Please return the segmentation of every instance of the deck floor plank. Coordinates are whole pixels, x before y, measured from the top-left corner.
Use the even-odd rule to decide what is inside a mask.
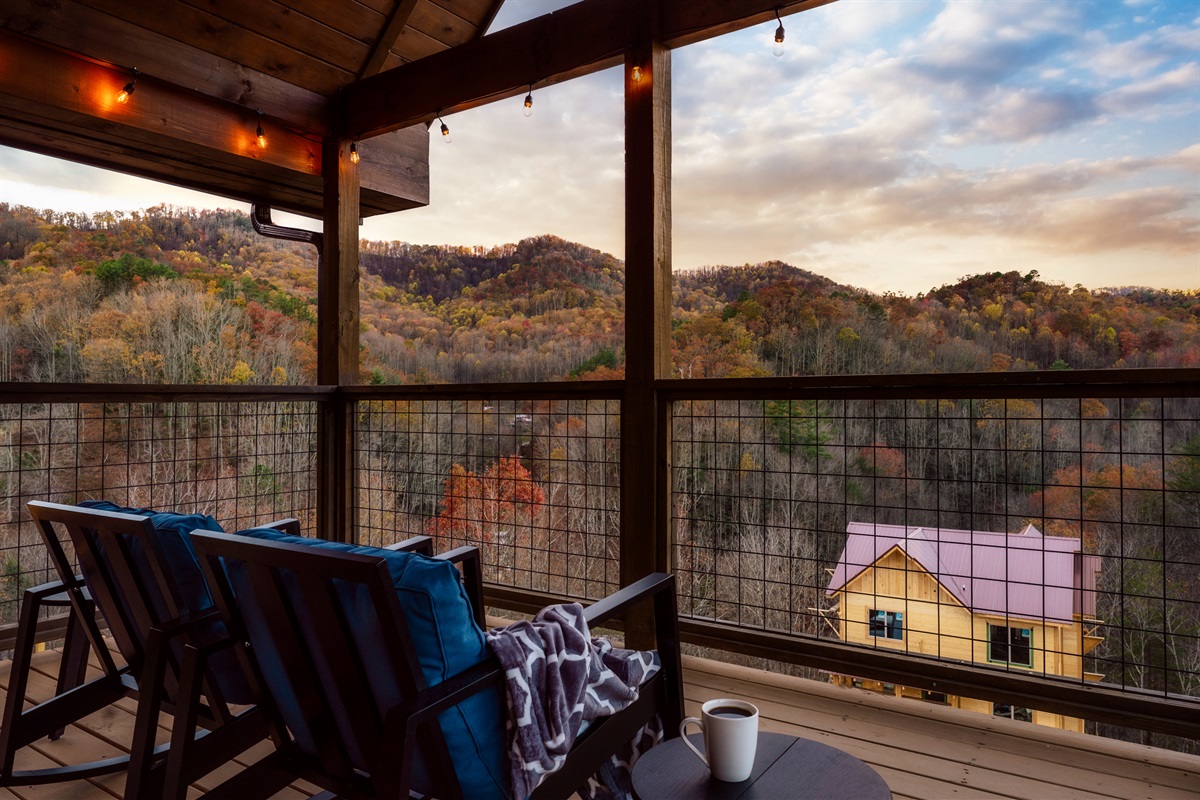
[[[1119,798],[1123,800],[1200,798],[1200,757],[989,717],[960,710],[685,656],[685,704],[689,714],[696,714],[702,701],[721,696],[742,697],[760,706],[764,730],[787,733],[828,743],[864,760],[880,773],[897,799],[960,798],[967,800],[1054,800],[1058,798]],[[85,761],[122,752],[131,742],[136,703],[126,698],[74,724],[59,742],[42,741],[21,751],[19,769]],[[90,781],[0,790],[0,800],[112,800],[120,797],[126,783],[123,772]],[[58,653],[48,652],[36,656],[26,700],[33,703],[53,693],[58,666]],[[195,785],[188,796],[193,798],[271,750],[264,741]],[[316,792],[316,787],[299,782],[275,796],[275,800],[299,800]],[[164,742],[170,731],[170,717],[159,719],[159,739]],[[0,687],[7,691],[9,661],[0,663]],[[91,661],[89,674],[98,674],[98,663]]]
[[[689,691],[706,691],[703,700],[732,693],[753,694],[765,717],[779,719],[799,727],[789,733],[826,741],[873,764],[886,764],[903,752],[907,768],[929,767],[927,753],[936,753],[938,759],[962,765],[961,781],[1016,798],[1040,799],[1051,785],[1066,793],[1085,791],[1095,797],[1195,798],[1200,774],[1163,766],[1153,767],[1138,760],[1086,753],[1076,744],[1096,741],[1096,737],[1053,730],[1060,743],[1030,742],[1023,737],[1031,724],[1007,720],[995,720],[1004,731],[977,730],[972,723],[993,719],[957,709],[938,709],[954,726],[915,714],[930,705],[914,700],[879,696],[865,691],[794,679],[791,687],[756,682],[754,673],[720,674],[707,667],[687,671]],[[860,706],[853,716],[847,716],[845,704],[838,696],[864,695],[880,702]],[[1200,758],[1193,761],[1200,768]]]

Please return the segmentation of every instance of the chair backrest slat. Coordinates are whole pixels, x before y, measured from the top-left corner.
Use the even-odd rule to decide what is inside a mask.
[[[363,659],[374,657],[360,652],[332,581],[323,577],[307,573],[298,576],[300,593],[312,626],[314,637],[312,643],[314,655],[323,659],[327,670],[332,679],[321,686],[330,706],[345,713],[350,731],[382,731],[383,721],[371,692],[369,674]]]
[[[256,604],[261,611],[264,624],[246,626],[253,651],[261,652],[266,641],[254,641],[260,637],[268,639],[277,654],[284,674],[268,678],[267,684],[283,679],[292,688],[300,716],[305,722],[312,739],[313,755],[321,760],[323,772],[345,778],[353,773],[350,756],[338,731],[333,709],[325,700],[322,677],[314,660],[311,644],[301,616],[309,610],[298,606],[285,585],[286,577],[279,568],[256,562],[246,562],[245,567],[248,578],[236,602]]]

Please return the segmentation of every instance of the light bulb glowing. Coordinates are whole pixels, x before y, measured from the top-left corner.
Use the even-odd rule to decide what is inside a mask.
[[[530,117],[533,113],[533,101],[531,91],[524,99],[523,115],[526,117]]]
[[[352,142],[350,148],[350,152],[349,157],[351,162],[357,165],[360,161],[360,156],[358,152],[356,142]]]
[[[452,142],[452,139],[449,127],[439,118],[441,124],[440,128],[443,142],[448,144]]]
[[[640,66],[634,66],[632,69],[632,80],[635,82],[640,82],[642,77],[642,71]]]
[[[267,137],[266,137],[262,122],[263,113],[260,109],[256,111],[258,118],[258,124],[255,132],[257,144],[260,149],[265,149],[267,146]]]
[[[117,94],[116,99],[117,103],[122,104],[126,104],[129,98],[136,90],[136,82],[139,75],[137,68],[132,68],[133,79],[124,86],[121,91]]]
[[[774,56],[779,57],[783,55],[784,49],[785,31],[779,16],[778,10],[776,10],[776,18],[779,23],[775,33],[773,51]]]

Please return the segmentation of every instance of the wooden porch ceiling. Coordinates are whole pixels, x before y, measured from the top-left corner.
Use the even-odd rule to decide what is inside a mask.
[[[6,0],[0,8],[0,143],[226,196],[319,217],[323,210],[322,139],[332,136],[360,140],[360,214],[369,216],[428,204],[428,123],[436,113],[466,109],[519,93],[530,83],[544,86],[614,65],[635,45],[654,40],[671,47],[699,40],[830,2],[817,0],[586,0],[486,37],[485,33],[505,0],[265,0]],[[124,106],[115,102],[116,93],[135,76],[139,73],[134,94]],[[261,150],[254,139],[260,110],[270,146]]]
[[[259,2],[223,0],[6,0],[0,13],[0,143],[114,169],[218,194],[319,216],[322,210],[321,139],[330,133],[338,92],[356,81],[471,41],[484,33],[504,0],[266,0]],[[370,216],[428,203],[428,134],[422,124],[361,144],[361,212]],[[134,67],[141,73],[134,94],[123,107],[112,101],[119,89],[132,79]],[[269,148],[258,149],[253,135],[262,110]]]

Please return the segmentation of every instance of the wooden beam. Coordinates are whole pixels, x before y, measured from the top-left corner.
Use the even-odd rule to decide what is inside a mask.
[[[324,143],[325,212],[323,222],[324,248],[318,272],[318,299],[317,380],[322,385],[353,385],[359,383],[359,215],[357,166],[350,160],[350,142],[330,139]],[[356,503],[352,495],[355,475],[353,436],[349,401],[336,393],[332,402],[323,405],[318,429],[318,536],[339,541],[356,541]]]
[[[267,116],[264,121],[269,147],[259,148],[254,138],[257,118],[252,109],[203,95],[146,75],[137,79],[136,90],[125,104],[116,103],[116,95],[132,75],[24,37],[0,32],[0,139],[11,146],[112,169],[249,202],[265,202],[282,209],[319,217],[323,212],[320,139]],[[423,125],[373,140],[366,150],[363,164],[364,214],[386,213],[428,204],[428,137]]]
[[[359,212],[357,167],[350,159],[350,142],[329,139],[324,143],[325,165],[325,202],[323,228],[325,246],[321,272],[318,276],[318,346],[317,383],[324,385],[358,384],[359,332],[359,274],[358,253],[360,216]]]
[[[665,46],[648,40],[628,50],[625,58],[626,244],[625,325],[626,360],[621,435],[621,583],[627,585],[654,571],[666,569],[658,542],[669,534],[660,499],[668,494],[660,464],[659,412],[654,382],[671,374],[671,109],[670,52]]]
[[[359,81],[345,89],[345,112],[340,131],[364,137],[431,120],[436,112],[451,113],[519,94],[530,82],[545,86],[620,64],[623,53],[642,38],[637,18],[642,14],[640,1],[619,5],[610,0],[584,0],[560,10]],[[666,0],[658,0],[657,40],[668,47],[691,43],[773,19],[777,7],[781,15],[792,14],[826,4],[831,0]]]
[[[373,75],[381,71],[391,49],[407,24],[417,4],[417,0],[397,0],[396,5],[391,14],[384,29],[379,36],[358,75],[359,79]]]

